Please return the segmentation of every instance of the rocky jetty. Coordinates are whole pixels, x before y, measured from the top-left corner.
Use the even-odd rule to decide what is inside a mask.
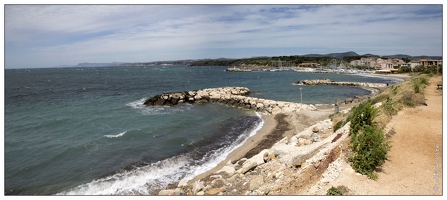
[[[235,67],[231,68],[227,68],[226,71],[229,72],[252,72],[252,70],[251,69],[237,68],[233,68]]]
[[[372,88],[381,88],[386,87],[389,85],[382,83],[373,83],[353,82],[336,82],[326,78],[322,78],[324,79],[308,80],[301,80],[293,83],[291,84],[298,85],[330,85],[349,86],[359,87]]]
[[[306,188],[321,177],[323,181],[332,181],[338,174],[329,167],[339,159],[341,152],[341,142],[348,136],[350,123],[347,124],[335,132],[332,129],[332,122],[328,119],[316,124],[293,136],[289,140],[286,136],[281,140],[273,145],[270,149],[265,149],[256,155],[250,158],[244,158],[226,163],[221,169],[210,175],[200,180],[182,180],[176,185],[170,185],[166,189],[159,191],[158,195],[291,195],[296,194],[296,187]]]
[[[147,99],[143,104],[147,106],[170,106],[185,103],[206,103],[211,102],[224,104],[242,109],[251,109],[264,114],[274,114],[290,112],[294,111],[297,112],[301,110],[317,110],[316,106],[297,103],[271,100],[246,96],[250,94],[249,88],[243,87],[222,87],[220,88],[212,88],[180,92],[176,92],[160,94]]]

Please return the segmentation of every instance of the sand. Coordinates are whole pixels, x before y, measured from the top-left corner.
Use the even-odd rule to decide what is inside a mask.
[[[410,74],[408,73],[403,73],[401,74],[370,74],[373,76],[390,77],[395,78],[405,79],[404,80],[411,78]]]

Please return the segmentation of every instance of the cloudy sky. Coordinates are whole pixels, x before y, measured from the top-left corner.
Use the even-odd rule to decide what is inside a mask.
[[[4,6],[4,44],[5,68],[20,68],[51,67],[63,65],[75,65],[82,62],[147,62],[165,60],[216,58],[239,58],[261,56],[298,55],[317,53],[321,54],[354,51],[360,54],[371,53],[381,55],[397,54],[442,56],[442,5],[219,5],[8,5]]]

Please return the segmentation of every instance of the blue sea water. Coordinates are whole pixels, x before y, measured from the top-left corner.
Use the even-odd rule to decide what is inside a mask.
[[[5,162],[5,194],[38,195],[58,194],[63,195],[151,195],[170,184],[185,178],[189,179],[210,169],[225,158],[228,153],[257,131],[263,124],[262,117],[253,111],[246,111],[214,103],[200,104],[186,104],[170,107],[146,107],[142,104],[146,98],[162,93],[228,86],[237,86],[248,87],[254,97],[295,102],[300,102],[299,88],[303,88],[303,104],[332,104],[337,98],[342,100],[357,95],[365,95],[372,92],[361,88],[333,86],[295,86],[290,83],[304,79],[328,78],[337,81],[371,82],[392,84],[401,80],[353,75],[301,73],[293,71],[234,73],[225,72],[225,67],[156,66],[154,67],[108,67],[74,68],[5,69],[5,132],[4,136]]]

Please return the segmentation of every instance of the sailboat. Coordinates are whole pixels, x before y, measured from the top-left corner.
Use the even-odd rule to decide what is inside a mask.
[[[278,68],[280,69],[270,69],[270,71],[283,71],[282,66],[282,62],[278,57]]]

